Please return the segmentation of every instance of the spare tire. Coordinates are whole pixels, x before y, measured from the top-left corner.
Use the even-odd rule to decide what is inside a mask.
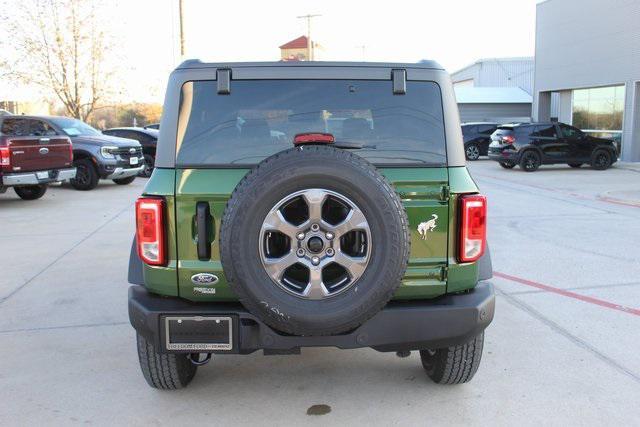
[[[283,151],[266,159],[244,177],[234,191],[226,207],[221,224],[220,240],[221,260],[225,275],[232,289],[246,309],[274,329],[296,335],[330,335],[352,330],[380,311],[391,298],[400,283],[407,266],[410,242],[406,215],[400,199],[389,183],[369,162],[349,151],[323,146],[306,146]]]

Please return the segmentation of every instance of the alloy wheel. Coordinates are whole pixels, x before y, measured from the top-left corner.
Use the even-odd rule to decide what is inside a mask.
[[[315,188],[292,193],[281,200],[270,210],[263,222],[260,233],[259,248],[262,264],[266,272],[275,284],[287,292],[301,298],[315,300],[330,298],[351,288],[355,284],[365,271],[371,255],[371,231],[365,216],[355,203],[343,195],[329,190]]]
[[[480,155],[479,148],[476,144],[472,144],[468,146],[467,145],[466,152],[467,159],[472,160],[476,160],[478,159]]]

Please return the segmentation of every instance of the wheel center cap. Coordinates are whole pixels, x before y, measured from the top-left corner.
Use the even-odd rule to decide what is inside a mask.
[[[323,249],[324,245],[323,240],[319,237],[316,236],[312,237],[308,240],[307,245],[310,251],[314,253],[318,253],[319,252]]]

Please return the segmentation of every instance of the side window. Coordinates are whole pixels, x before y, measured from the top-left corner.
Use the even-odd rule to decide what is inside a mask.
[[[462,132],[464,136],[466,136],[470,135],[476,131],[476,126],[467,125],[462,127]]]
[[[50,125],[43,121],[39,120],[28,120],[29,123],[28,136],[39,136],[37,137],[46,136],[50,136],[57,135],[55,131]]]
[[[533,132],[532,131],[532,136],[542,137],[555,138],[557,137],[556,131],[554,125],[546,125],[542,126],[536,126]]]
[[[118,136],[118,132],[114,130],[106,130],[102,132],[103,134],[113,136]]]
[[[564,124],[560,124],[560,130],[564,138],[572,139],[576,139],[581,137],[583,132],[578,129]]]

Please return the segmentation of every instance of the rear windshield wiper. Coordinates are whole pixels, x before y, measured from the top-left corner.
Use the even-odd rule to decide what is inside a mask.
[[[336,141],[331,145],[337,148],[348,149],[377,149],[376,145],[363,143],[364,142],[342,141]]]

